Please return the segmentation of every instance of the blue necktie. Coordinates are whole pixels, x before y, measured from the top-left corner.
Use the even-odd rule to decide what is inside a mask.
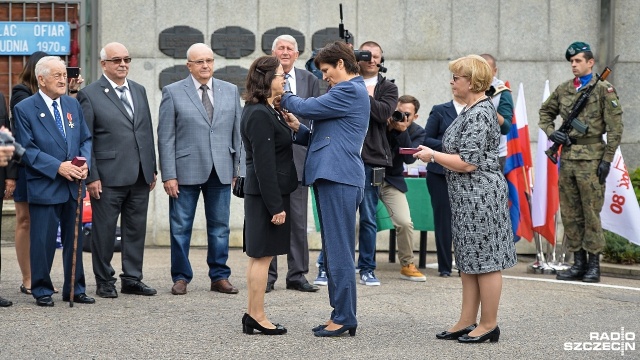
[[[54,116],[56,123],[57,126],[63,137],[66,141],[66,136],[63,125],[61,115],[58,109],[58,105],[56,101],[54,101],[52,105],[53,107],[54,112]]]

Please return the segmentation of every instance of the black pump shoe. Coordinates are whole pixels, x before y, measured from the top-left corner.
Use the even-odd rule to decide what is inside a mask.
[[[494,329],[482,335],[474,337],[470,337],[467,333],[459,338],[458,337],[458,342],[463,343],[480,343],[490,339],[490,342],[498,342],[500,334],[500,330],[497,325]]]
[[[314,332],[314,333],[327,327],[327,325],[325,324],[321,324],[323,325],[319,325],[313,328],[312,327],[312,332]]]
[[[348,331],[349,335],[353,337],[356,334],[357,326],[351,326],[351,327],[342,325],[344,326],[335,330],[326,330],[326,327],[314,332],[315,337],[335,337],[340,336],[344,333]]]
[[[269,329],[262,326],[249,315],[245,313],[246,317],[243,317],[243,333],[248,334],[254,334],[254,330],[258,331],[264,335],[281,335],[287,333],[287,329],[282,326],[283,325],[278,324],[274,324],[276,328],[274,329]]]
[[[456,340],[460,337],[467,334],[472,331],[477,327],[477,324],[473,324],[463,329],[453,332],[444,331],[440,333],[436,334],[437,339],[448,340]]]

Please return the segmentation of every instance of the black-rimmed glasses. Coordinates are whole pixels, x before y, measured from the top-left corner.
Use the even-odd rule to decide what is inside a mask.
[[[132,60],[132,58],[130,57],[127,57],[123,58],[115,58],[102,60],[104,61],[111,62],[117,64],[119,64],[123,62],[124,60],[124,63],[129,64]]]
[[[465,78],[469,76],[459,75],[452,74],[453,83],[454,82],[455,82],[460,78]]]

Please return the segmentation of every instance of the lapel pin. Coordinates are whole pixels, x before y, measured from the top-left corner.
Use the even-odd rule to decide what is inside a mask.
[[[109,89],[107,88],[103,91],[106,93],[110,92],[109,91]]]
[[[45,116],[45,114],[44,113],[40,113],[40,117],[44,118]]]

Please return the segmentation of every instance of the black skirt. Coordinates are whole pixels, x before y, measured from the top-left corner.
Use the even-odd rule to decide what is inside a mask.
[[[286,213],[286,218],[284,224],[276,225],[271,222],[272,216],[267,209],[261,196],[245,194],[244,203],[245,216],[244,220],[243,241],[243,249],[249,257],[257,258],[287,254],[290,247],[291,217],[289,195],[282,196],[283,206]]]

